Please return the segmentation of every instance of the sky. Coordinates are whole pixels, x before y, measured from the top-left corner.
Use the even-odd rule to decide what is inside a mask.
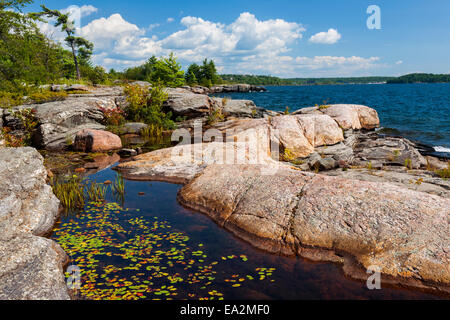
[[[200,63],[204,58],[214,59],[220,73],[253,74],[287,77],[397,76],[415,72],[438,73],[450,73],[450,0],[444,0],[371,0],[347,0],[343,1],[327,0],[276,0],[247,0],[208,1],[184,0],[158,1],[91,0],[77,1],[53,0],[37,1],[24,11],[38,11],[41,3],[50,8],[70,11],[78,26],[77,34],[93,42],[95,47],[93,62],[108,69],[120,70],[141,64],[153,55],[165,56],[174,51],[184,69],[192,62]],[[41,30],[55,40],[60,41],[65,36],[51,25],[42,23]],[[366,12],[371,4],[379,7],[379,20],[374,20],[374,11]],[[380,21],[379,28],[368,28],[367,19],[372,23]]]

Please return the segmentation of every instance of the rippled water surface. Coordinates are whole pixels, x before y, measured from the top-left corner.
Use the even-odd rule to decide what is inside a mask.
[[[217,225],[207,216],[185,209],[176,202],[176,195],[181,186],[167,183],[125,181],[126,194],[123,203],[116,203],[111,194],[107,203],[91,203],[78,213],[63,217],[53,233],[52,238],[62,245],[71,258],[71,264],[81,267],[81,296],[91,299],[403,299],[436,298],[435,296],[415,291],[389,288],[373,291],[366,289],[364,283],[351,280],[344,276],[339,266],[327,263],[313,263],[300,259],[277,256],[263,252],[238,239]],[[97,182],[114,181],[116,173],[109,168],[92,176]]]
[[[383,127],[394,129],[396,134],[436,147],[440,147],[440,152],[446,151],[450,153],[450,82],[441,84],[406,84],[390,85],[386,84],[368,85],[344,85],[267,87],[268,92],[262,93],[236,93],[224,94],[219,96],[229,96],[235,99],[246,99],[253,100],[258,106],[277,111],[284,111],[288,105],[291,111],[310,106],[325,104],[361,104],[375,108],[378,112]]]

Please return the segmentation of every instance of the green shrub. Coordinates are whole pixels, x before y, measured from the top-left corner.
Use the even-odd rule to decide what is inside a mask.
[[[82,66],[81,70],[83,77],[91,83],[95,85],[96,84],[103,84],[108,83],[110,79],[108,74],[103,67],[99,66],[94,67],[88,66]]]
[[[34,92],[29,94],[26,100],[27,103],[43,104],[44,103],[57,101],[61,101],[65,100],[68,96],[68,94],[64,91],[58,92],[54,92],[47,90],[45,91],[40,91]]]
[[[31,141],[34,131],[38,124],[38,121],[35,116],[35,110],[33,109],[23,109],[13,112],[13,116],[21,121],[25,134],[25,139],[23,142],[27,145],[31,145]]]
[[[284,152],[282,157],[284,161],[291,162],[295,160],[296,158],[292,151],[290,149],[286,148],[285,147]]]
[[[225,119],[225,117],[221,108],[214,108],[214,109],[208,116],[207,120],[207,124],[212,125],[221,122]]]
[[[170,112],[166,114],[162,110],[163,103],[167,100],[168,94],[165,92],[161,83],[157,83],[150,89],[136,85],[127,85],[125,88],[125,93],[127,96],[127,101],[129,105],[126,110],[126,119],[137,122],[143,122],[147,124],[153,124],[161,127],[165,129],[173,129],[175,125],[171,119],[172,115]]]
[[[124,113],[121,109],[115,108],[117,109],[112,109],[104,108],[100,107],[100,109],[103,113],[105,117],[105,119],[104,124],[108,126],[109,127],[119,127],[124,125],[126,121],[125,116],[124,118]]]
[[[0,94],[0,108],[6,109],[19,105],[23,103],[23,98],[22,100],[23,95],[19,93],[17,93],[1,91]]]
[[[330,105],[324,105],[326,104],[318,106],[319,110],[323,110],[327,109],[331,107]]]
[[[436,172],[439,176],[440,178],[445,179],[449,179],[450,177],[450,165],[449,163],[448,168],[444,169],[438,170]]]

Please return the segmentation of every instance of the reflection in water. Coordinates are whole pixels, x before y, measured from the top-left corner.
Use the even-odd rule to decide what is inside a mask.
[[[203,215],[183,208],[176,201],[176,193],[182,186],[158,182],[145,182],[125,181],[126,193],[123,206],[115,203],[91,203],[76,215],[63,218],[51,237],[62,245],[74,263],[82,269],[82,296],[93,299],[306,299],[400,299],[433,298],[432,295],[406,290],[387,288],[370,292],[363,283],[347,279],[342,273],[339,266],[327,263],[311,263],[300,259],[277,256],[260,251],[241,241]],[[98,182],[115,179],[115,172],[108,169],[90,177]]]

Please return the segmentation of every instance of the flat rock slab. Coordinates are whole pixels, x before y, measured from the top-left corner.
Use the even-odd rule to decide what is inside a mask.
[[[43,157],[34,148],[2,148],[0,152],[0,300],[7,299],[70,299],[63,272],[63,264],[67,261],[67,257],[59,245],[51,240],[39,237],[51,231],[58,215],[59,201],[53,194],[50,186],[46,184],[47,172],[43,164]]]
[[[257,161],[269,164],[275,168],[281,164],[271,159],[268,154],[268,151],[262,147],[258,148],[249,148],[248,145],[241,145],[237,143],[226,143],[212,142],[214,143],[179,146],[171,148],[163,149],[133,157],[132,161],[124,162],[118,165],[115,169],[121,172],[125,178],[133,180],[146,180],[163,181],[177,183],[186,183],[202,172],[209,165],[214,164],[237,163],[252,163],[252,161]]]
[[[402,188],[406,188],[417,191],[429,193],[450,199],[450,180],[445,180],[429,172],[422,170],[408,170],[405,168],[399,168],[395,170],[370,170],[366,168],[359,168],[357,169],[348,169],[344,171],[340,169],[323,172],[326,175],[340,177],[348,179],[376,182],[388,182],[396,185]]]
[[[300,172],[296,170],[279,167],[275,175],[263,174],[269,170],[263,165],[211,165],[180,190],[178,199],[183,205],[205,213],[225,228],[256,246],[270,252],[297,255],[317,260],[336,261],[348,264],[350,260],[365,269],[371,266],[378,266],[386,277],[399,283],[429,289],[450,292],[450,199],[410,190],[391,184],[352,180]],[[311,248],[323,250],[320,254],[312,253]]]

